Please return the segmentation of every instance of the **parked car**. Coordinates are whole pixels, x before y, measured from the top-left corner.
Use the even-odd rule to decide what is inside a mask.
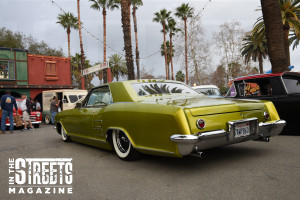
[[[133,81],[115,82],[103,85],[92,89],[82,103],[78,103],[75,109],[63,111],[55,115],[57,131],[65,142],[72,140],[110,150],[114,149],[117,155],[124,160],[132,160],[137,159],[140,153],[178,157],[186,156],[192,153],[198,154],[205,149],[252,140],[268,141],[269,137],[278,135],[285,125],[285,121],[280,119],[272,102],[263,101],[240,101],[221,98],[210,98],[198,93],[183,83],[174,81],[156,80],[131,80]]]
[[[30,115],[30,118],[31,122],[35,128],[39,128],[40,125],[42,120],[42,113],[38,111],[32,111]],[[21,102],[24,100],[20,99],[16,99],[16,101],[18,108],[18,112],[20,116],[21,119],[23,119],[23,114],[21,108]],[[8,117],[7,116],[6,122],[6,126],[10,127],[10,122]],[[16,114],[16,111],[14,107],[13,112],[13,116],[17,115]],[[0,117],[1,119],[1,115]]]
[[[88,94],[87,90],[78,90],[68,89],[64,89],[62,90],[53,90],[43,91],[42,95],[43,101],[43,114],[45,123],[48,124],[51,122],[50,106],[51,102],[52,101],[54,96],[56,96],[58,100],[62,101],[60,102],[59,111],[65,110],[72,109],[75,107],[77,101],[78,101],[83,98]]]
[[[279,114],[280,118],[286,120],[287,124],[282,133],[295,134],[299,134],[299,129],[296,123],[299,123],[300,103],[300,73],[294,72],[283,72],[285,73],[255,75],[243,77],[238,78],[233,81],[232,85],[228,91],[226,97],[232,98],[243,99],[255,99],[272,101],[276,108]]]
[[[220,97],[222,96],[220,92],[218,87],[214,85],[199,85],[201,86],[197,86],[191,87],[199,93],[209,96],[216,97]]]

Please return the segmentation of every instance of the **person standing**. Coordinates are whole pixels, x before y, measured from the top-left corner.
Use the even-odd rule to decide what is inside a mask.
[[[37,111],[36,106],[36,104],[32,98],[30,98],[31,106],[31,111]]]
[[[34,101],[36,104],[36,109],[37,111],[41,111],[41,106],[37,99],[34,100]]]
[[[51,120],[52,124],[55,124],[55,117],[58,112],[58,108],[60,103],[60,100],[57,100],[56,96],[54,96],[50,106]]]
[[[6,124],[6,120],[8,115],[10,123],[10,129],[9,127],[10,133],[13,133],[14,124],[13,117],[13,105],[15,108],[17,116],[18,114],[18,109],[15,98],[12,96],[11,95],[11,91],[7,90],[3,96],[1,98],[2,120],[1,118],[1,133],[4,134],[5,134]]]
[[[30,117],[31,107],[31,103],[29,99],[27,98],[26,94],[22,94],[21,97],[23,100],[21,104],[21,108],[23,112],[23,115],[24,127],[23,131],[26,131],[27,129],[27,121],[30,127],[29,131],[30,130],[34,130],[34,129],[31,122]]]

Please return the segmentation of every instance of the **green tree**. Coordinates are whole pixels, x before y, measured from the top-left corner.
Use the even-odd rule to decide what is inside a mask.
[[[143,4],[142,0],[131,0],[132,8],[132,12],[134,27],[135,36],[136,52],[136,59],[137,73],[137,77],[138,79],[142,78],[140,76],[140,63],[139,58],[140,60],[139,53],[138,43],[137,30],[137,24],[136,11],[138,8],[138,7],[143,5]]]
[[[190,7],[188,3],[186,4],[183,3],[181,6],[176,8],[176,11],[175,16],[176,16],[182,20],[184,21],[185,40],[185,58],[186,76],[186,84],[188,84],[188,67],[187,50],[187,20],[188,18],[192,18],[194,12],[192,7]]]
[[[106,62],[106,20],[107,10],[114,10],[115,8],[119,8],[118,2],[114,0],[90,0],[88,1],[92,2],[91,8],[100,11],[102,8],[103,22],[103,62]],[[107,78],[106,73],[111,73],[106,70],[111,70],[109,69],[104,69],[105,75],[103,76],[105,81],[103,82],[107,82]],[[99,80],[101,76],[102,78],[102,72],[99,72],[98,74]]]
[[[240,50],[242,55],[244,58],[245,64],[248,64],[251,58],[255,63],[258,59],[259,63],[259,69],[261,74],[263,74],[263,59],[265,59],[267,57],[268,53],[267,42],[265,37],[264,36],[262,40],[258,40],[257,33],[253,33],[255,34],[250,34],[246,35],[243,39],[243,46],[241,50]]]
[[[185,76],[181,70],[177,72],[176,75],[176,81],[179,81],[184,82],[185,78]]]
[[[81,83],[81,68],[82,70],[81,61],[81,55],[78,53],[76,53],[75,56],[71,56],[71,68],[72,84],[74,88],[81,88],[82,90]],[[90,89],[94,87],[96,87],[92,84],[92,80],[93,78],[95,73],[92,73],[84,76],[85,81],[85,89],[89,90]],[[85,59],[85,67],[87,68],[91,67],[90,62],[90,61]]]
[[[1,28],[0,31],[0,46],[2,47],[13,48],[24,49],[28,49],[29,53],[39,55],[56,56],[60,57],[64,56],[63,52],[61,48],[59,49],[52,48],[44,41],[39,42],[34,38],[31,36],[26,37],[23,33],[19,32],[13,33],[12,31],[5,28]]]
[[[67,33],[68,45],[68,57],[71,58],[70,49],[70,37],[71,29],[78,29],[78,18],[73,15],[72,13],[68,12],[69,13],[59,14],[57,23],[61,24],[64,29],[66,29]]]
[[[126,62],[121,56],[117,54],[113,54],[113,55],[109,57],[109,64],[111,69],[112,75],[112,76],[116,78],[117,81],[119,81],[119,77],[121,76],[125,76],[123,75],[128,74],[126,66]]]
[[[130,18],[131,14],[130,12],[131,0],[121,0],[121,9],[122,23],[124,43],[124,48],[126,56],[126,62],[128,73],[128,80],[134,80],[135,78],[134,68],[133,61],[132,49],[131,30],[131,23]]]
[[[269,0],[267,1],[261,1],[263,17],[258,18],[253,29],[253,33],[257,33],[261,41],[265,34],[268,42],[269,54],[273,72],[280,72],[285,71],[290,64],[289,36],[290,30],[298,34],[300,33],[300,24],[299,20],[300,4],[300,0],[279,0],[278,3]]]
[[[171,13],[172,12],[165,10],[167,9],[163,9],[159,11],[154,13],[155,17],[153,19],[154,22],[162,23],[161,24],[163,27],[163,32],[164,46],[165,52],[167,52],[166,41],[166,22],[169,17],[170,17]],[[165,53],[165,63],[166,75],[166,79],[169,79],[168,74],[168,67],[167,60],[167,56]]]
[[[174,80],[173,63],[173,58],[172,58],[174,54],[173,51],[174,51],[173,48],[173,37],[177,32],[182,31],[176,27],[176,23],[174,19],[175,18],[170,17],[167,19],[166,32],[167,33],[169,33],[170,41],[170,55],[173,55],[171,56],[170,56],[171,68],[171,72],[172,80]]]
[[[24,49],[26,48],[24,42],[24,38],[25,38],[24,34],[20,33],[21,32],[16,32],[14,33],[10,30],[8,30],[4,27],[0,29],[0,46],[3,47],[11,48]]]

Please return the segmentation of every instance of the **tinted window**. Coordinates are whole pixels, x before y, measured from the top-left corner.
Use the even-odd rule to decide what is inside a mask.
[[[193,94],[198,94],[197,92],[190,88],[182,84],[176,83],[168,83],[160,82],[156,82],[154,83],[136,83],[132,85],[136,92],[139,96],[153,95],[160,94],[172,94],[176,93]]]
[[[285,85],[288,92],[289,93],[300,93],[300,78],[296,77],[283,77],[283,80]]]

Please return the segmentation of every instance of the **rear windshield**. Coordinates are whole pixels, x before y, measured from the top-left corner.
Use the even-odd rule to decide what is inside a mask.
[[[139,96],[153,95],[160,94],[172,94],[176,93],[187,94],[198,94],[197,92],[183,84],[177,83],[158,82],[152,83],[146,82],[148,83],[136,83],[132,85],[134,89]]]
[[[283,80],[285,85],[288,92],[289,93],[300,93],[300,78],[296,77],[292,77],[286,76],[287,77],[283,77]]]

